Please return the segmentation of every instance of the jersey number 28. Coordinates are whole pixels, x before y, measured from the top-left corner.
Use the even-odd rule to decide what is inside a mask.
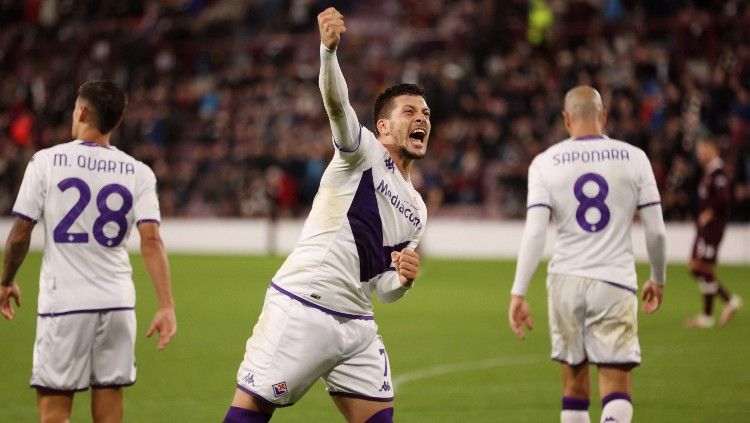
[[[604,229],[610,220],[610,211],[604,201],[608,194],[609,187],[606,180],[600,175],[596,173],[586,173],[578,178],[574,185],[574,194],[579,204],[576,213],[576,219],[580,227],[586,231],[592,233],[598,232]],[[589,182],[593,182],[597,186],[598,190],[595,196],[591,197],[584,192],[584,185]],[[591,209],[597,209],[599,216],[598,220],[590,221],[593,216],[587,216],[587,212]]]
[[[128,229],[127,213],[131,210],[133,201],[132,195],[125,186],[118,184],[109,184],[101,188],[96,197],[96,206],[100,214],[94,222],[92,230],[95,241],[104,247],[116,247],[121,243]],[[63,180],[56,186],[63,192],[72,188],[79,191],[79,199],[68,212],[54,229],[53,238],[56,243],[87,243],[89,239],[89,234],[85,232],[79,233],[68,232],[73,224],[84,211],[91,199],[92,193],[86,182],[78,178],[71,177]],[[120,208],[115,210],[111,209],[107,203],[108,198],[114,194],[118,195],[123,199]],[[111,237],[106,234],[104,230],[105,225],[110,222],[117,224],[117,233]]]

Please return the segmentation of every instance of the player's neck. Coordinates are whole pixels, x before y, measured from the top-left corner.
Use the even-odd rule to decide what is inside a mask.
[[[78,135],[77,139],[82,141],[89,142],[93,142],[103,147],[109,147],[110,133],[105,134],[101,134],[98,130],[91,128],[82,128]]]
[[[598,136],[603,136],[603,130],[600,124],[594,121],[580,121],[582,122],[577,122],[569,127],[569,135],[573,138],[580,138]]]
[[[571,138],[576,139],[586,138],[599,137],[603,137],[603,132],[596,128],[584,128],[586,129],[575,130],[571,130],[570,133]]]
[[[410,179],[410,173],[412,166],[414,160],[405,156],[406,155],[401,154],[399,150],[395,148],[390,144],[384,144],[389,153],[396,167],[402,176],[404,180],[409,181]]]

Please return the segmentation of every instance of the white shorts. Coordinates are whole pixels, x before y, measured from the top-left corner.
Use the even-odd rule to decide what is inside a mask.
[[[91,312],[52,316],[37,316],[37,325],[36,338],[33,355],[33,365],[30,383],[32,387],[58,391],[83,391],[91,387],[96,388],[129,386],[135,383],[136,373],[134,350],[136,329],[135,310],[119,310],[115,311]]]
[[[246,351],[237,375],[237,387],[261,402],[277,407],[290,406],[300,399],[318,378],[322,378],[330,395],[352,397],[375,401],[387,402],[393,400],[391,373],[387,354],[381,338],[377,333],[377,326],[373,320],[348,319],[330,314],[291,298],[269,287],[262,312],[246,345]]]
[[[637,332],[637,297],[635,293],[623,287],[599,280],[555,274],[550,274],[547,279],[549,323],[552,346],[551,358],[571,365],[577,365],[587,361],[594,364],[631,367],[640,364],[641,356]]]

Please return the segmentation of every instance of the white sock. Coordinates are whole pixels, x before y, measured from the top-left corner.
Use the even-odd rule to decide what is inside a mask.
[[[561,423],[590,423],[588,411],[584,410],[561,410]]]
[[[630,423],[633,415],[633,407],[631,402],[626,399],[621,399],[617,398],[610,401],[605,404],[602,411],[601,423]]]

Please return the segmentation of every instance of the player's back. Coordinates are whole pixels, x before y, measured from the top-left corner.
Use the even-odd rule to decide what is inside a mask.
[[[558,229],[554,255],[549,265],[549,272],[599,279],[636,289],[636,281],[631,238],[631,229],[634,213],[639,207],[659,203],[659,196],[649,161],[643,151],[629,144],[603,136],[565,140],[553,146],[535,158],[529,172],[529,206],[548,206]]]
[[[39,313],[50,313],[97,308],[133,307],[135,300],[129,258],[125,246],[131,228],[136,220],[160,220],[158,202],[155,193],[155,177],[147,166],[113,147],[103,147],[91,142],[84,142],[76,140],[37,152],[29,164],[14,212],[44,223],[46,239],[40,279]]]

